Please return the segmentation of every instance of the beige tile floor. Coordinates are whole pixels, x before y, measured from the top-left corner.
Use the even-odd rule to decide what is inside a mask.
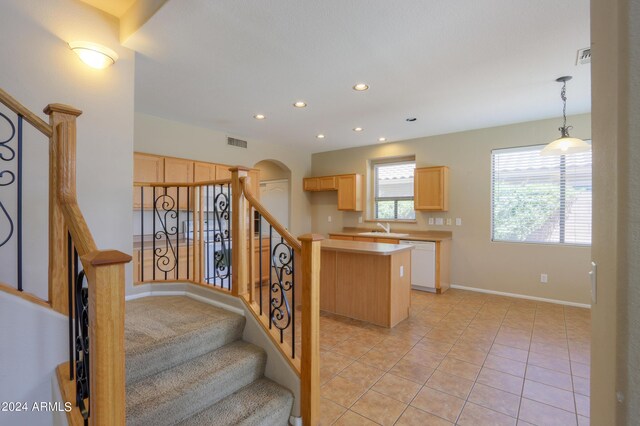
[[[362,322],[323,313],[321,319],[321,424],[326,425],[516,425],[589,425],[590,311],[583,309],[451,289],[442,296],[413,291],[410,318],[392,329],[385,329]]]

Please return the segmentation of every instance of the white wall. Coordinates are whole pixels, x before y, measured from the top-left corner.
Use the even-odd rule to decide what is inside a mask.
[[[0,26],[2,30],[0,87],[48,122],[41,110],[49,103],[65,103],[82,110],[83,114],[78,118],[77,183],[79,203],[99,248],[120,250],[131,254],[131,224],[134,81],[134,54],[119,45],[117,20],[75,0],[4,0],[0,6]],[[36,307],[25,306],[9,295],[0,298],[2,329],[16,326],[14,330],[2,336],[0,378],[3,400],[50,398],[50,380],[54,364],[65,362],[66,350],[58,349],[57,344],[67,345],[66,330],[44,313],[26,313]],[[32,224],[25,222],[26,239],[25,264],[29,268],[47,266],[46,199],[37,201],[27,198],[24,206],[29,215],[38,216],[38,233],[30,232]],[[113,66],[103,71],[87,68],[69,48],[66,43],[74,40],[88,40],[106,45],[117,52],[121,59]],[[25,144],[42,146],[26,160],[25,172],[34,177],[27,169],[33,164],[46,164],[48,152],[46,139],[25,140]],[[26,276],[25,289],[41,295],[46,294],[46,273],[40,278]],[[51,419],[25,417],[23,425],[51,424]],[[13,325],[5,316],[24,318],[27,326]],[[38,182],[41,192],[46,194],[47,181]],[[8,253],[1,253],[2,269]]]
[[[454,284],[489,290],[581,303],[590,303],[588,274],[591,247],[506,243],[495,243],[490,241],[490,195],[491,149],[540,144],[557,139],[560,119],[552,119],[396,142],[315,154],[312,157],[313,175],[317,176],[356,172],[367,176],[368,160],[387,157],[415,155],[417,167],[443,165],[450,168],[449,211],[445,213],[416,212],[416,224],[394,224],[392,229],[423,230],[451,230],[453,234],[451,274]],[[337,211],[337,196],[335,192],[318,192],[311,195],[314,232],[326,233],[339,230],[344,226],[360,226],[357,219],[365,213],[343,212]],[[569,117],[569,123],[574,126],[573,136],[590,139],[590,114]],[[428,226],[428,217],[462,218],[462,226]],[[543,285],[539,283],[540,273],[548,273],[549,283]],[[332,216],[332,222],[328,223],[328,216]]]
[[[290,227],[292,234],[296,236],[311,231],[310,207],[308,196],[302,189],[302,178],[311,172],[311,155],[302,152],[258,141],[248,140],[248,149],[239,148],[227,145],[227,135],[222,132],[156,117],[137,112],[135,116],[135,151],[144,152],[219,163],[252,167],[261,160],[274,159],[279,161],[291,170],[291,218]]]

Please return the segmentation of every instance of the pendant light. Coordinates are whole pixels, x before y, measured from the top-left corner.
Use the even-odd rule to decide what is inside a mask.
[[[564,76],[557,79],[555,81],[562,83],[561,98],[563,102],[563,125],[559,129],[561,133],[561,137],[548,144],[541,152],[541,155],[545,156],[558,155],[563,155],[589,151],[592,147],[587,143],[580,139],[571,137],[568,132],[573,126],[567,126],[566,109],[566,82],[573,78],[570,76]]]

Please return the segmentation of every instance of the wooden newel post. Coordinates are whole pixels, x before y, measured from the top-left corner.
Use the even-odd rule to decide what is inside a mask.
[[[248,225],[247,202],[242,192],[242,184],[239,179],[248,176],[249,169],[241,166],[237,166],[230,169],[232,176],[232,220],[231,224],[232,232],[232,293],[235,297],[247,294],[248,290],[249,275],[248,266]]]
[[[83,112],[70,106],[59,104],[49,104],[44,110],[45,114],[49,115],[49,119],[52,130],[49,149],[49,300],[53,309],[66,315],[68,314],[67,290],[67,261],[66,257],[67,231],[62,210],[62,202],[59,189],[63,184],[66,190],[72,189],[75,195],[75,172],[76,118]],[[61,141],[57,129],[59,125],[65,126],[65,140]],[[74,160],[65,162],[69,167],[61,169],[61,157]]]
[[[81,258],[85,267],[89,286],[88,302],[89,322],[90,406],[89,425],[125,425],[126,419],[125,412],[126,408],[124,330],[125,308],[125,277],[124,266],[132,257],[119,251],[106,250],[93,252]]]
[[[315,234],[305,234],[298,238],[302,244],[301,254],[302,260],[302,335],[300,383],[301,403],[301,413],[303,426],[316,426],[319,422],[320,384],[320,343],[319,339],[320,327],[320,279],[321,241],[325,238],[321,235]]]

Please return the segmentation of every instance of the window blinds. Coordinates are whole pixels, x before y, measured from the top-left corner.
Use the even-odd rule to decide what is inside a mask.
[[[492,150],[492,241],[499,241],[556,244],[591,245],[592,193],[592,151],[561,156],[540,156],[543,145],[535,146]]]

